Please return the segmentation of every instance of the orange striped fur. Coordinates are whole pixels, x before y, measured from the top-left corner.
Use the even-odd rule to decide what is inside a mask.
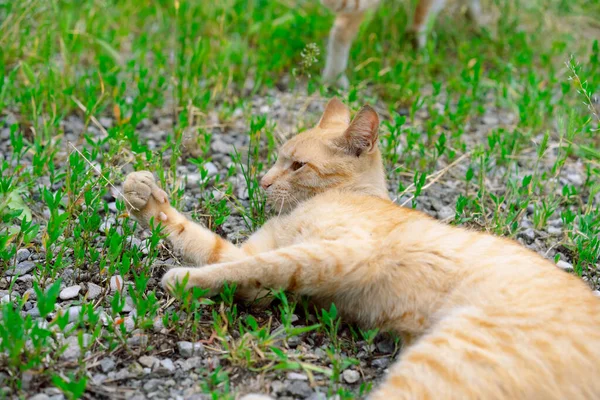
[[[312,297],[318,302],[335,302],[345,319],[365,326],[392,330],[412,339],[382,385],[371,394],[372,399],[600,399],[600,301],[581,280],[558,269],[551,263],[513,241],[444,224],[416,211],[403,208],[389,201],[377,139],[378,115],[369,107],[363,108],[350,123],[350,110],[334,98],[316,127],[297,135],[282,146],[278,160],[261,181],[278,216],[271,219],[240,248],[188,220],[172,208],[148,171],[130,174],[124,185],[126,199],[136,208],[130,212],[145,225],[153,217],[164,225],[171,242],[198,265],[211,264],[200,268],[175,268],[166,273],[162,282],[167,288],[189,275],[188,285],[219,291],[225,282],[236,282],[243,298],[251,299],[262,294],[266,288],[281,288]]]

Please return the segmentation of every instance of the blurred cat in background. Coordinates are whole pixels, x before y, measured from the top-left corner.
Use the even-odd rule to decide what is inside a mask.
[[[377,7],[381,0],[321,0],[324,5],[337,14],[329,36],[326,64],[323,74],[323,82],[335,84],[342,88],[347,88],[350,84],[345,72],[347,67],[350,49],[364,16],[366,10]],[[426,45],[428,23],[433,20],[445,5],[446,0],[418,0],[412,23],[408,30],[413,38],[413,45],[417,48],[422,48]],[[466,2],[468,16],[478,27],[481,23],[481,8],[479,0],[461,0]]]

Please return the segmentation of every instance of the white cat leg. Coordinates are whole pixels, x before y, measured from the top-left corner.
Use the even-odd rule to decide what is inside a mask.
[[[363,12],[357,13],[346,13],[337,15],[333,26],[330,32],[327,51],[326,65],[323,74],[323,80],[327,83],[335,83],[344,89],[349,86],[349,81],[345,74],[348,62],[349,54],[353,39],[355,38],[363,18]]]
[[[428,31],[428,25],[429,21],[433,20],[441,10],[445,4],[446,0],[420,0],[418,3],[416,8],[412,26],[409,28],[409,32],[415,35],[415,46],[418,48],[424,48],[426,44]]]

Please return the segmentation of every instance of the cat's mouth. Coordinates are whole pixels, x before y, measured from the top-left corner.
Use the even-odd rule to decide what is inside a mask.
[[[270,206],[273,211],[278,215],[289,213],[292,210],[302,201],[295,196],[288,193],[284,194],[267,190],[267,202]]]

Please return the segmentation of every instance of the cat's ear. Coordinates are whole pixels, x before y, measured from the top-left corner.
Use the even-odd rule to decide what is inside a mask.
[[[344,149],[348,153],[358,157],[362,154],[371,152],[377,147],[379,123],[379,118],[377,112],[368,105],[364,105],[356,115],[345,132],[343,136],[336,140],[336,144]]]
[[[333,97],[327,104],[324,112],[318,124],[319,127],[325,129],[332,128],[338,126],[343,125],[347,126],[350,122],[350,111],[347,106],[340,101],[337,97]]]

